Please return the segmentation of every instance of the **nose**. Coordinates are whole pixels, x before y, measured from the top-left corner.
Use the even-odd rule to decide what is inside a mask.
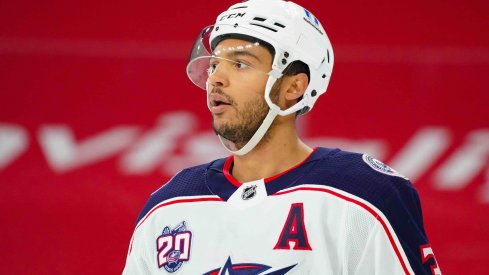
[[[226,87],[229,85],[229,80],[227,76],[225,67],[223,63],[220,63],[209,76],[208,79],[209,84],[213,86]]]

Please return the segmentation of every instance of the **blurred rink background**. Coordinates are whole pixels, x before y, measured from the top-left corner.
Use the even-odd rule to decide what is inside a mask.
[[[227,1],[23,1],[1,0],[0,8],[0,274],[120,274],[124,266],[127,249],[136,217],[149,195],[183,167],[227,156],[210,128],[211,119],[205,104],[205,94],[187,79],[185,68],[192,43],[202,28],[213,23],[216,16],[233,2]],[[369,153],[391,165],[414,182],[422,201],[425,226],[443,274],[484,274],[489,260],[489,82],[489,2],[448,0],[418,1],[304,1],[298,2],[313,12],[325,27],[333,45],[336,61],[329,90],[318,102],[312,112],[300,119],[301,133],[310,145],[328,146]]]

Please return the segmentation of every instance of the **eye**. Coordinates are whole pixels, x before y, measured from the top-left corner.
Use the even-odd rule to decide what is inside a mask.
[[[241,61],[237,61],[236,63],[235,61],[235,67],[238,69],[243,69],[249,67],[249,65]]]
[[[218,62],[214,61],[212,63],[211,61],[207,70],[208,75],[210,76],[216,69],[218,65]]]

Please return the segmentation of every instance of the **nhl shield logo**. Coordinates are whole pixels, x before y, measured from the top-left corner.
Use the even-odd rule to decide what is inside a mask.
[[[256,192],[257,185],[250,185],[252,186],[245,187],[241,196],[241,197],[243,200],[247,200],[251,199],[255,196],[257,191]]]
[[[179,270],[182,266],[184,262],[189,260],[190,256],[191,239],[192,235],[190,231],[187,230],[186,222],[184,221],[174,229],[170,229],[167,225],[163,230],[161,235],[157,239],[156,244],[157,242],[158,267],[161,268],[163,267],[168,273],[173,273]]]

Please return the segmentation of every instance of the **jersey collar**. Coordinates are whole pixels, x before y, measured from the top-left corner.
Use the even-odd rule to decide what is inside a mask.
[[[231,175],[230,171],[232,167],[234,159],[234,155],[227,158],[214,161],[208,168],[206,178],[206,183],[209,189],[215,194],[227,201],[230,196],[243,184],[237,180]],[[273,194],[278,191],[292,185],[300,178],[301,178],[308,169],[316,160],[320,159],[323,154],[315,147],[312,153],[300,163],[292,167],[285,171],[270,177],[264,179],[264,180],[268,195]]]

